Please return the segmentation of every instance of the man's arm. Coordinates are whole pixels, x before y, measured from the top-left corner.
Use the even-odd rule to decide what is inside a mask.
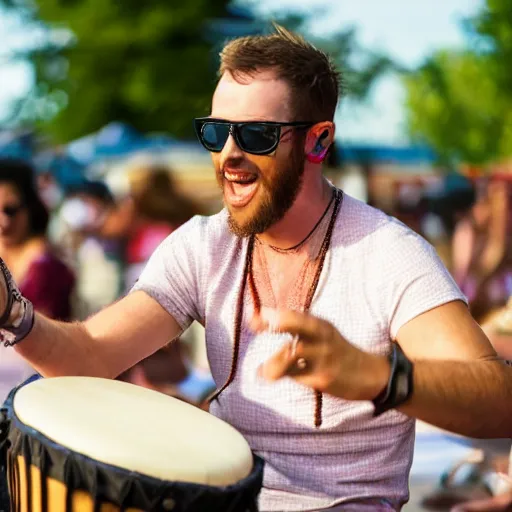
[[[400,328],[397,335],[397,340],[404,352],[414,363],[414,391],[410,400],[398,409],[406,414],[441,428],[472,437],[512,437],[512,369],[499,360],[487,337],[471,316],[466,306],[461,301],[454,301],[431,310],[413,319]]]
[[[171,315],[156,301],[144,292],[136,291],[83,322],[79,323],[67,323],[54,321],[36,313],[34,326],[30,334],[13,348],[44,376],[81,375],[114,378],[141,360],[155,352],[180,334],[181,328]],[[0,351],[13,349],[0,347]]]
[[[404,413],[446,430],[477,438],[512,438],[512,369],[499,360],[485,335],[461,301],[452,301],[423,313],[403,325],[398,331],[397,340],[405,353],[414,363],[414,391],[409,400],[398,409]],[[348,400],[373,400],[386,388],[389,379],[391,368],[387,357],[366,352],[349,343],[331,323],[310,314],[287,310],[263,310],[252,320],[251,327],[258,332],[268,330],[286,332],[298,337],[299,343],[284,344],[260,369],[260,376],[272,381],[288,376],[309,387]],[[307,364],[304,371],[297,364],[302,357]]]

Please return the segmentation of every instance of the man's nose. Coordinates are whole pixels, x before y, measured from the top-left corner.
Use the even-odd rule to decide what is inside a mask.
[[[234,138],[231,132],[221,152],[221,166],[223,167],[226,162],[233,160],[240,160],[244,158],[244,153],[239,147]]]

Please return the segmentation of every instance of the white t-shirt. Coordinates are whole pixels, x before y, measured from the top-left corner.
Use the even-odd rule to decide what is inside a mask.
[[[250,292],[246,290],[239,359],[235,379],[211,406],[211,412],[237,428],[246,438],[254,451],[265,460],[264,487],[260,496],[260,511],[294,511],[326,509],[339,504],[351,504],[353,510],[375,510],[375,503],[381,509],[398,509],[408,498],[408,476],[412,460],[414,440],[414,420],[394,410],[374,418],[371,402],[351,402],[325,395],[323,401],[323,422],[321,428],[314,428],[314,396],[311,390],[287,378],[272,384],[257,378],[257,368],[275,353],[285,336],[266,333],[255,336],[246,325],[254,312]],[[465,299],[432,247],[422,238],[395,219],[345,194],[336,223],[330,246],[310,313],[330,321],[348,341],[368,352],[385,355],[390,349],[390,341],[404,324],[424,312],[450,301]],[[223,386],[228,376],[232,362],[234,318],[244,268],[247,240],[238,238],[229,231],[226,210],[212,217],[196,217],[168,237],[153,255],[134,289],[144,291],[157,300],[184,329],[195,319],[205,326],[209,362],[217,387]]]

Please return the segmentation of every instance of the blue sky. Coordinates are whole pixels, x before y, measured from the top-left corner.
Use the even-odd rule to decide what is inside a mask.
[[[464,36],[460,24],[461,18],[475,14],[484,2],[480,0],[279,0],[280,9],[306,8],[308,12],[321,12],[325,8],[328,15],[318,15],[312,27],[319,32],[326,32],[348,25],[356,26],[359,41],[363,46],[384,51],[400,64],[411,67],[421,64],[427,55],[439,48],[448,47],[456,48],[464,45]],[[357,106],[342,102],[336,121],[338,136],[346,140],[392,144],[402,144],[406,139],[403,104],[404,92],[399,79],[395,76],[386,76],[377,83],[366,105]],[[273,0],[260,0],[260,10],[271,13],[277,3]]]
[[[461,18],[475,13],[482,4],[481,0],[259,0],[255,3],[259,10],[269,13],[277,10],[300,8],[312,13],[312,29],[318,32],[328,32],[340,27],[351,25],[357,27],[358,41],[366,47],[385,51],[399,63],[408,66],[418,65],[431,52],[440,47],[460,47],[464,41],[460,23]],[[358,106],[342,103],[337,119],[338,135],[346,140],[398,144],[405,140],[403,101],[403,90],[397,77],[387,76],[379,81],[365,106]],[[0,49],[0,118],[5,114],[8,102],[26,91],[30,83],[30,70],[22,64],[16,65],[6,64],[3,54],[23,45],[25,36],[22,29],[0,12],[0,32],[3,44]]]

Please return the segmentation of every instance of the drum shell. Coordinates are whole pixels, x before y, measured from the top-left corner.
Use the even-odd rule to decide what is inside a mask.
[[[179,512],[203,512],[207,510],[213,512],[253,512],[257,510],[257,498],[262,485],[263,471],[263,461],[255,455],[253,469],[249,476],[233,485],[220,487],[182,482],[165,481],[96,461],[86,456],[71,451],[49,439],[36,430],[22,423],[12,410],[13,391],[7,403],[8,429],[2,446],[0,436],[0,465],[7,469],[7,480],[10,499],[6,502],[2,502],[2,486],[0,482],[0,512],[62,512],[66,511],[81,512],[114,512],[121,511],[132,512],[156,510]]]

